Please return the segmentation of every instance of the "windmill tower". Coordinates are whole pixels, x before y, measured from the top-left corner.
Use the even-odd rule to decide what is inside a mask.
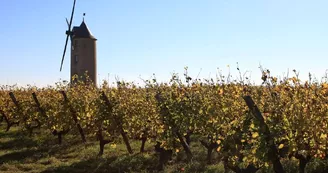
[[[71,80],[74,75],[83,76],[87,71],[87,74],[94,83],[98,82],[97,81],[96,76],[97,78],[96,47],[96,43],[97,39],[93,36],[85,23],[83,18],[83,20],[80,26],[76,26],[72,29],[73,35],[71,39]]]
[[[81,79],[85,80],[85,75],[86,73],[94,84],[98,83],[97,82],[97,66],[96,59],[97,61],[96,47],[96,43],[97,39],[92,35],[85,22],[84,17],[80,26],[74,26],[72,30],[71,29],[75,6],[76,0],[74,0],[70,23],[66,18],[68,29],[66,32],[67,36],[62,59],[60,71],[61,71],[65,55],[68,42],[68,38],[70,37],[71,43],[71,67],[70,71],[71,75],[71,82],[73,82],[73,76],[77,75]]]

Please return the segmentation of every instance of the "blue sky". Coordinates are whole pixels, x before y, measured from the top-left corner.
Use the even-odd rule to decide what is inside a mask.
[[[226,65],[230,65],[232,75],[237,75],[236,61],[242,71],[251,71],[251,76],[254,81],[260,81],[259,64],[270,69],[273,75],[280,76],[294,69],[300,71],[300,76],[305,79],[309,72],[313,73],[319,78],[323,76],[328,66],[328,0],[322,0],[198,0],[77,0],[75,17],[72,24],[77,27],[82,21],[82,14],[86,13],[85,21],[93,34],[97,39],[98,76],[100,80],[109,78],[111,82],[115,81],[115,76],[130,81],[138,81],[139,77],[148,79],[154,72],[159,80],[164,81],[168,80],[173,72],[182,74],[185,66],[188,66],[190,75],[195,77],[200,73],[199,77],[215,77],[218,67],[226,75],[229,70]],[[0,2],[0,56],[1,60],[0,77],[0,84],[4,85],[17,83],[21,85],[31,84],[39,86],[52,85],[60,79],[69,79],[69,50],[64,63],[63,71],[59,72],[60,62],[64,45],[66,25],[65,17],[69,18],[73,0],[58,0],[54,1],[36,0],[5,0]]]

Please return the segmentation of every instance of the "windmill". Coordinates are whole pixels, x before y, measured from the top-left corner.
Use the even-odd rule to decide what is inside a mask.
[[[73,33],[71,30],[72,21],[73,21],[74,12],[75,8],[76,0],[74,0],[73,5],[71,16],[70,21],[68,21],[67,17],[66,20],[68,26],[68,30],[66,31],[66,35],[67,35],[65,44],[62,58],[61,63],[60,70],[61,72],[64,60],[67,47],[69,37],[72,37]]]
[[[66,32],[66,40],[62,58],[61,63],[60,72],[62,69],[67,47],[69,37],[71,41],[71,53],[70,57],[71,61],[71,66],[70,70],[71,76],[71,83],[72,81],[72,77],[76,75],[84,80],[86,72],[90,80],[96,85],[97,73],[97,65],[96,61],[97,57],[96,50],[96,43],[97,39],[92,35],[86,24],[84,20],[85,13],[83,13],[83,20],[80,26],[76,26],[72,27],[72,23],[75,9],[76,0],[74,0],[73,5],[70,21],[66,18],[67,26],[68,24],[68,29]]]

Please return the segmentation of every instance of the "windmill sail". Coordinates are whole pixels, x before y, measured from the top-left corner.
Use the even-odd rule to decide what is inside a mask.
[[[62,58],[61,63],[60,70],[61,72],[64,60],[67,47],[69,37],[73,34],[71,30],[72,23],[73,19],[74,13],[75,8],[76,0],[74,0],[73,5],[71,16],[69,23],[68,22],[66,18],[66,22],[68,23],[68,30],[66,32],[67,36],[66,38],[65,45]]]

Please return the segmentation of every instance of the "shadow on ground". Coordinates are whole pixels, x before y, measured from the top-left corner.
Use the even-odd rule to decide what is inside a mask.
[[[15,138],[6,142],[4,142],[0,143],[0,150],[7,150],[11,149],[16,150],[20,150],[26,148],[30,148],[35,147],[37,146],[37,142],[30,138],[26,137],[18,137],[20,138]]]
[[[39,144],[35,141],[33,141],[33,139],[26,137],[22,137],[15,139],[7,141],[9,142],[0,143],[0,150],[4,150],[2,151],[13,149],[11,152],[6,154],[0,155],[0,164],[6,163],[14,161],[19,162],[26,160],[24,159],[28,159],[31,161],[35,161],[35,162],[43,158],[56,155],[59,155],[59,157],[63,156],[68,153],[80,150],[84,147],[86,146],[82,145],[79,145],[82,143],[78,141],[73,141],[72,143],[64,144],[61,145],[55,144],[48,146],[47,145],[43,146]]]
[[[122,155],[118,157],[114,156],[106,158],[94,158],[74,163],[70,165],[66,166],[53,167],[46,170],[41,173],[103,173],[108,172],[113,173],[134,172],[138,172],[146,170],[149,172],[153,172],[157,168],[152,165],[155,165],[156,167],[157,161],[156,157],[150,156],[146,156],[143,154],[138,153],[133,155]]]
[[[14,138],[20,135],[22,133],[16,130],[14,132],[11,128],[7,133],[5,130],[5,126],[2,124],[0,127],[0,138]]]
[[[24,150],[15,152],[12,152],[8,154],[3,154],[5,155],[0,156],[0,164],[7,163],[13,161],[21,161],[27,158],[31,159],[36,161],[37,160],[42,158],[46,156],[48,154],[45,154],[46,150],[36,149],[28,149]]]

